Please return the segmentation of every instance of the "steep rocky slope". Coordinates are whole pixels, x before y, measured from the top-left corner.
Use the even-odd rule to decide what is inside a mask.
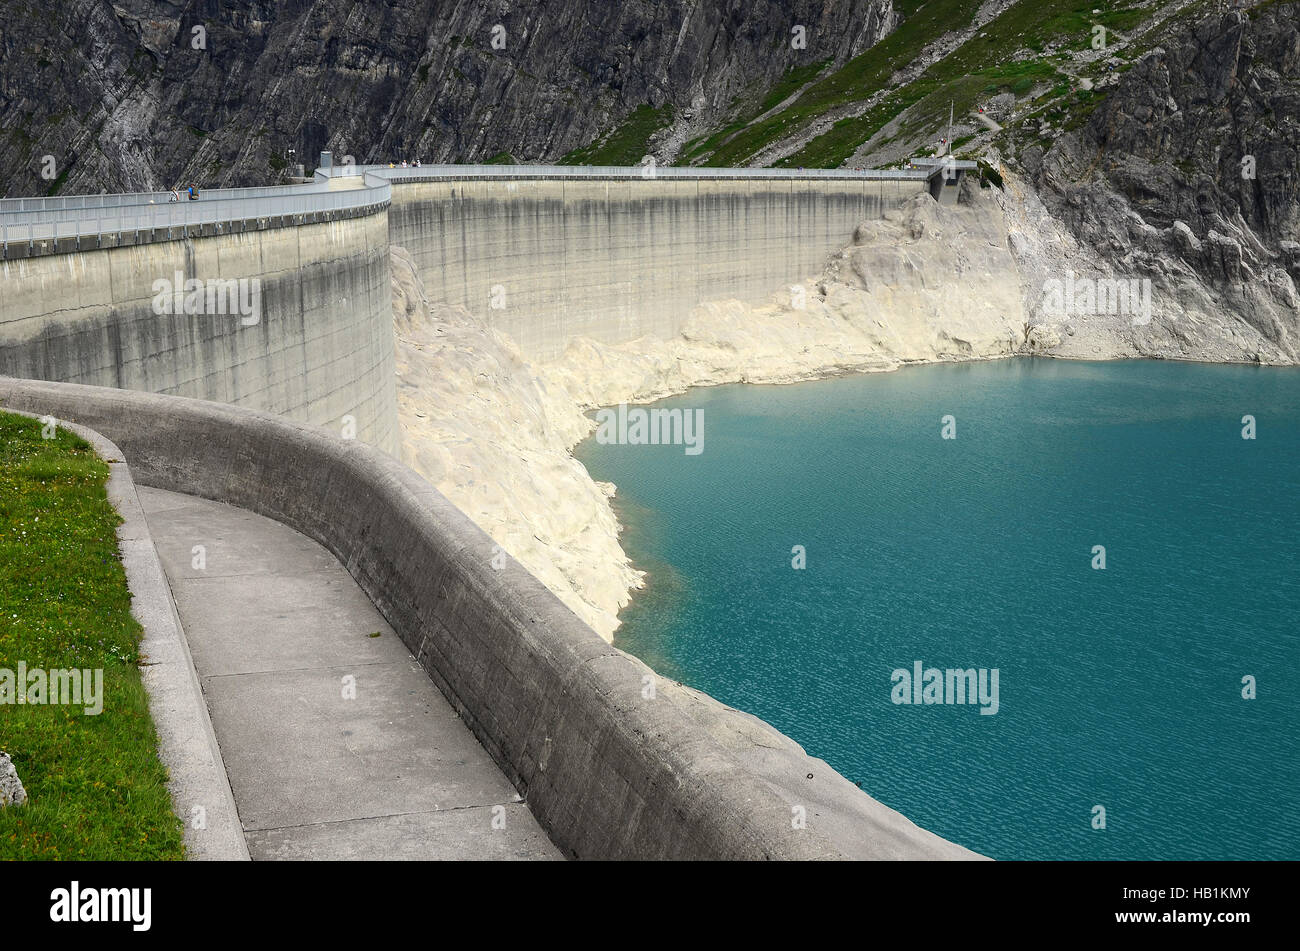
[[[155,188],[192,180],[208,185],[265,184],[293,160],[310,163],[324,147],[364,162],[418,157],[425,161],[549,160],[630,129],[634,141],[673,121],[709,123],[744,89],[767,90],[792,69],[815,60],[842,63],[879,39],[895,23],[891,0],[508,0],[482,4],[435,0],[114,0],[4,0],[0,31],[0,184],[7,195]],[[795,49],[792,26],[804,25],[807,43]]]
[[[1062,134],[1046,149],[1036,142],[1020,150],[1017,164],[1035,185],[1046,210],[1088,253],[1070,263],[1057,255],[1022,254],[1027,304],[1037,315],[1043,310],[1041,283],[1052,273],[1071,266],[1080,276],[1107,275],[1151,281],[1153,321],[1131,334],[1135,354],[1289,364],[1300,358],[1300,308],[1295,283],[1300,273],[1300,6],[1288,4],[1262,9],[1253,16],[1234,10],[1206,17],[1164,37],[1161,46],[1142,56],[1078,129]]]

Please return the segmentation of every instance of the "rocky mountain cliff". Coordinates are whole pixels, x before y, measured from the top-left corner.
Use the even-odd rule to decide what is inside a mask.
[[[1084,254],[1043,253],[1042,235],[1025,228],[1018,243],[1029,309],[1043,320],[1042,282],[1070,267],[1082,278],[1150,280],[1153,318],[1149,326],[1124,327],[1119,320],[1113,330],[1128,341],[1130,355],[1286,363],[1300,359],[1300,307],[1295,284],[1300,272],[1300,5],[1278,4],[1248,13],[1238,10],[1213,13],[1167,33],[1122,76],[1081,126],[1056,137],[1048,149],[1035,142],[1020,150],[1012,163],[1031,179],[1046,210]]]
[[[556,159],[623,127],[644,143],[647,131],[678,121],[712,122],[745,90],[765,91],[788,72],[814,60],[842,63],[876,42],[896,23],[891,0],[500,0],[483,4],[436,0],[67,0],[3,0],[0,41],[0,184],[7,196],[158,188],[189,180],[212,186],[268,183],[295,161],[311,165],[322,148],[366,162],[418,157],[426,162]],[[802,44],[791,31],[804,26]]]

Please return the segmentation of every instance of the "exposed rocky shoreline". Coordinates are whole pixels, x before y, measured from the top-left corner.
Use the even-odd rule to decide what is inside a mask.
[[[792,383],[852,372],[879,372],[915,364],[991,359],[1031,354],[1083,359],[1154,357],[1232,362],[1253,361],[1258,352],[1232,313],[1196,316],[1200,345],[1195,347],[1175,316],[1156,307],[1148,324],[1125,314],[1044,314],[1042,284],[1072,268],[1082,280],[1103,267],[1044,210],[1033,189],[1009,178],[1005,192],[964,184],[960,204],[944,207],[923,194],[881,220],[861,223],[848,246],[830,258],[823,272],[794,287],[777,287],[764,305],[721,300],[696,308],[676,339],[643,339],[611,347],[585,338],[573,340],[562,358],[549,364],[528,364],[511,340],[463,310],[429,302],[409,255],[401,247],[391,250],[403,461],[420,472],[606,639],[612,639],[619,613],[644,579],[618,543],[620,529],[611,504],[615,487],[595,481],[570,451],[596,427],[587,412],[599,407],[656,400],[697,386],[739,382]],[[1268,362],[1289,362],[1284,354],[1270,353]]]
[[[1300,45],[1295,6],[1281,5],[1252,11],[1228,10],[1190,21],[1167,33],[1110,87],[1086,122],[1041,141],[1022,142],[1011,148],[1007,163],[1021,173],[1001,196],[1009,220],[1031,320],[1042,321],[1042,282],[1068,269],[1087,279],[1125,278],[1149,281],[1153,318],[1143,325],[1099,321],[1063,343],[1057,355],[1081,358],[1108,355],[1287,365],[1300,360],[1295,279],[1300,279],[1300,245],[1295,241],[1300,205],[1300,132],[1295,109]]]

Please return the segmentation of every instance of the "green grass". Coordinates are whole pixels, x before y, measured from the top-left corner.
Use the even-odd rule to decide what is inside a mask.
[[[114,532],[120,520],[104,491],[108,468],[84,441],[62,429],[46,441],[39,421],[0,412],[0,670],[16,671],[20,661],[30,669],[103,669],[103,712],[88,716],[82,706],[0,704],[0,749],[11,756],[30,798],[23,806],[0,808],[0,859],[150,860],[183,858],[182,825],[173,812],[139,669],[141,629],[130,613],[131,602]]]
[[[832,61],[828,59],[792,68],[769,91],[757,108],[756,115],[760,115],[777,106],[796,91],[816,78]]]
[[[932,132],[937,143],[951,103],[958,118],[966,115],[982,101],[1004,90],[1022,98],[1043,85],[1052,87],[1056,97],[1069,94],[1070,84],[1052,56],[1015,60],[1017,50],[1045,51],[1052,42],[1075,50],[1089,47],[1096,24],[1122,33],[1144,24],[1153,11],[1115,0],[1023,0],[1008,9],[946,57],[931,65],[912,84],[889,91],[890,76],[912,63],[925,46],[945,32],[969,25],[981,0],[901,0],[895,6],[906,18],[894,32],[841,67],[806,85],[796,102],[760,121],[735,120],[717,132],[694,142],[683,158],[715,166],[743,165],[767,147],[797,132],[836,109],[863,102],[881,91],[887,92],[873,108],[859,116],[841,119],[778,165],[833,168],[848,159],[858,147],[906,111],[900,134]],[[1070,99],[1067,104],[1088,113],[1097,103]],[[763,101],[770,107],[781,101],[775,90]]]
[[[599,165],[632,166],[640,163],[648,151],[648,143],[652,134],[672,122],[673,108],[670,104],[656,109],[643,104],[625,118],[623,122],[605,137],[569,153],[559,160],[560,165]]]
[[[506,151],[502,151],[485,160],[482,164],[494,165],[498,164],[503,165],[514,165],[518,164],[512,155]]]
[[[760,116],[774,108],[797,91],[810,83],[828,67],[833,61],[827,59],[792,68],[760,99],[747,109],[739,108],[737,118],[721,129],[709,135],[692,140],[684,149],[680,161],[687,164],[697,157],[715,152],[731,138],[748,127]],[[733,101],[733,108],[746,99],[748,94],[743,94]],[[747,97],[753,99],[752,93]]]
[[[1012,6],[951,54],[930,66],[908,89],[886,101],[896,114],[908,108],[908,130],[931,129],[937,142],[951,102],[955,115],[964,117],[990,96],[1006,90],[1023,99],[1035,86],[1050,85],[1055,93],[1067,95],[1071,83],[1048,58],[1019,60],[1012,59],[1019,49],[1043,50],[1049,41],[1065,41],[1067,45],[1081,48],[1090,42],[1093,23],[1131,25],[1147,15],[1144,11],[1134,11],[1109,0],[1037,0]],[[875,110],[865,116],[840,123],[782,163],[822,167],[839,165],[893,116],[882,115],[886,110]],[[1083,103],[1085,114],[1095,107],[1096,101]]]
[[[989,183],[993,186],[1001,190],[1004,186],[1003,178],[1000,173],[994,167],[984,160],[978,160],[978,164],[981,172],[981,181]]]
[[[801,96],[788,107],[732,137],[708,159],[707,164],[715,166],[740,165],[764,147],[818,118],[833,108],[861,101],[887,86],[891,75],[911,62],[927,43],[958,24],[969,23],[982,0],[928,0],[920,5],[914,3],[900,4],[899,8],[907,18],[894,32],[838,70],[820,79],[804,90]],[[795,161],[787,164],[815,167],[821,162]]]
[[[1093,41],[1094,27],[1099,25],[1105,28],[1108,36],[1110,31],[1125,32],[1144,21],[1152,11],[1135,8],[1120,8],[1113,4],[1101,4],[1089,2],[1074,2],[1062,5],[1050,16],[1037,24],[1029,47],[1041,53],[1047,40],[1053,37],[1064,37],[1068,47],[1077,50],[1089,49]],[[1096,14],[1092,13],[1094,9],[1102,11]]]

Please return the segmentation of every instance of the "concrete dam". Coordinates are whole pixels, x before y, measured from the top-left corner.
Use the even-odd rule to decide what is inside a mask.
[[[815,272],[863,219],[877,217],[937,181],[935,169],[860,172],[658,169],[650,179],[637,169],[475,167],[330,168],[308,185],[205,191],[197,202],[172,202],[168,193],[0,201],[0,375],[136,389],[229,402],[336,429],[353,416],[359,438],[391,451],[396,444],[387,263],[390,243],[408,249],[435,299],[466,308],[506,333],[534,360],[555,357],[575,335],[615,344],[649,334],[671,335],[691,308],[705,301],[734,297],[751,301]],[[177,282],[257,281],[262,311],[256,323],[174,307],[160,314],[158,281]]]
[[[875,801],[769,725],[669,680],[603,640],[512,558],[502,569],[493,540],[418,475],[400,464],[388,247],[407,248],[433,298],[465,308],[514,338],[529,359],[551,360],[576,336],[612,343],[673,334],[693,305],[721,298],[759,299],[818,270],[864,218],[878,217],[924,190],[946,200],[959,174],[933,168],[881,172],[700,169],[617,169],[524,167],[328,168],[309,183],[281,188],[214,190],[191,202],[165,194],[5,200],[0,207],[0,408],[71,421],[113,442],[139,486],[225,503],[286,525],[336,558],[523,801],[559,854],[573,858],[976,858]],[[195,680],[193,704],[206,724],[208,713]],[[187,829],[192,855],[205,858],[204,845]]]
[[[0,287],[0,375],[116,387],[228,402],[339,430],[352,420],[357,437],[391,452],[397,444],[386,212],[390,192],[385,182],[366,188],[341,189],[326,180],[296,189],[232,189],[181,205],[165,193],[56,199],[15,199],[0,203],[4,259]],[[215,280],[257,288],[257,319],[199,301],[173,300],[173,291],[204,290]]]
[[[586,175],[446,177],[403,168],[388,211],[389,241],[410,250],[426,287],[436,299],[464,307],[511,336],[529,359],[554,359],[576,335],[612,344],[647,336],[672,336],[694,306],[727,297],[756,302],[786,284],[817,272],[863,218],[875,218],[928,187],[927,174],[921,171],[808,177],[768,174],[703,176],[699,170],[657,169],[653,179]]]

